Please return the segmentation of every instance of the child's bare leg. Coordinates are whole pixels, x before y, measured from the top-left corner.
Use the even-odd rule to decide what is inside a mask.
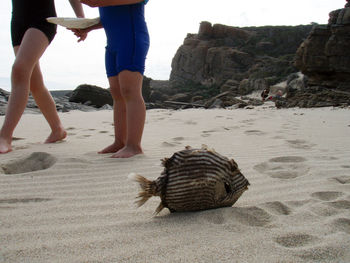
[[[46,140],[45,143],[53,143],[64,139],[68,135],[64,128],[61,122],[56,109],[55,103],[50,93],[46,88],[43,81],[42,74],[40,68],[39,61],[35,66],[31,77],[30,86],[31,92],[39,108],[43,114],[49,125],[51,129],[51,133]]]
[[[37,29],[31,28],[24,35],[21,45],[14,47],[16,58],[12,68],[11,81],[12,88],[10,97],[4,122],[0,132],[0,153],[6,153],[12,150],[11,143],[12,145],[12,138],[14,130],[18,123],[25,109],[28,98],[31,74],[35,65],[47,47],[49,43],[45,35]]]
[[[114,153],[118,151],[124,147],[126,140],[126,109],[125,102],[122,96],[120,89],[118,76],[108,77],[111,93],[114,103],[113,108],[114,130],[115,138],[113,143],[102,150],[98,153],[104,154],[105,153]]]
[[[145,120],[146,110],[145,104],[142,95],[142,84],[143,76],[138,72],[133,72],[126,70],[119,73],[119,84],[121,89],[122,95],[125,101],[126,105],[126,114],[127,132],[125,146],[113,155],[111,156],[114,158],[128,158],[138,154],[142,154],[143,152],[141,145],[141,141],[144,127]]]

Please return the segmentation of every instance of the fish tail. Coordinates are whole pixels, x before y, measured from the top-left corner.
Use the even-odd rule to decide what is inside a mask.
[[[132,173],[132,174],[129,175],[128,178],[138,183],[139,183],[141,190],[139,193],[137,197],[136,203],[138,207],[142,206],[150,197],[157,195],[156,189],[156,185],[154,181],[151,181],[140,175]]]

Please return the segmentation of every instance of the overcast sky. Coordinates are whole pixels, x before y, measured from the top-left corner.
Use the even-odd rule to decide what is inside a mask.
[[[278,0],[253,0],[249,1],[221,0],[212,1],[206,0],[150,0],[146,7],[146,17],[151,39],[151,46],[147,58],[145,75],[154,79],[169,79],[172,58],[188,33],[197,33],[200,21],[208,21],[213,24],[218,23],[234,26],[293,25],[309,24],[313,22],[327,25],[329,12],[336,9],[343,8],[346,2],[345,0],[296,0],[292,1]],[[104,61],[105,36],[103,30],[92,32],[84,42],[78,44],[72,33],[60,27],[54,40],[41,59],[41,65],[45,81],[49,89],[73,89],[80,84],[86,83],[98,85],[107,88],[108,84],[105,74]],[[10,89],[9,78],[14,57],[10,38],[11,0],[2,0],[0,12],[0,88]],[[71,8],[68,0],[55,0],[58,17],[73,17],[74,13]],[[86,17],[98,17],[98,9],[91,8],[84,6]]]

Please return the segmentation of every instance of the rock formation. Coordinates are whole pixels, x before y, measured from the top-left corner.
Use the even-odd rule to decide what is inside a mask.
[[[293,107],[297,106],[302,107],[342,106],[350,105],[350,11],[349,2],[348,0],[344,8],[330,12],[328,25],[324,26],[315,26],[305,41],[301,44],[296,53],[295,60],[295,65],[306,77],[302,85],[287,86],[287,92],[286,101],[278,102],[280,107]]]
[[[292,63],[295,52],[298,47],[307,36],[313,25],[301,26],[277,26],[255,27],[238,28],[219,24],[212,25],[208,22],[201,22],[198,34],[188,34],[184,41],[183,45],[179,47],[172,61],[172,69],[170,77],[170,81],[187,85],[190,83],[200,84],[206,86],[214,86],[219,87],[223,92],[229,89],[238,95],[243,95],[248,93],[255,89],[253,86],[248,89],[246,84],[244,88],[240,87],[240,81],[251,78],[255,79],[259,78],[268,80],[270,84],[275,84],[283,78],[292,73],[297,71]]]
[[[350,7],[332,11],[329,15],[329,22],[327,26],[316,26],[311,32],[306,40],[301,44],[296,53],[295,66],[300,69],[302,73],[308,76],[308,85],[313,86],[319,85],[329,87],[341,89],[345,88],[350,91]]]

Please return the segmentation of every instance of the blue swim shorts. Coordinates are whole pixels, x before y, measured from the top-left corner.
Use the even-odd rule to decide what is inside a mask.
[[[138,3],[138,4],[115,6],[99,7],[101,21],[106,33],[107,39],[107,43],[105,57],[106,72],[108,77],[117,76],[122,70],[128,70],[141,73],[143,76],[145,68],[145,62],[149,47],[149,36],[147,27],[144,16],[144,3]]]

